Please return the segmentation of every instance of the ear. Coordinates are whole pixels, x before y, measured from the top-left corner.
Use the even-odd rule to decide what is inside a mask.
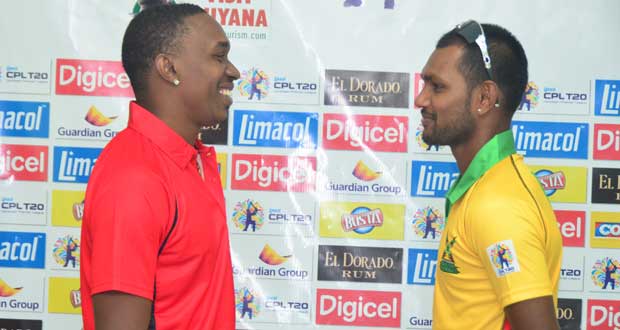
[[[500,91],[496,83],[490,80],[485,80],[487,81],[482,82],[478,89],[479,95],[477,99],[478,102],[477,109],[479,109],[478,114],[485,114],[488,112],[500,107]]]
[[[160,77],[171,84],[174,84],[174,81],[179,79],[178,75],[175,69],[174,63],[174,59],[170,55],[166,54],[160,54],[155,57],[154,64],[155,68],[158,75]]]

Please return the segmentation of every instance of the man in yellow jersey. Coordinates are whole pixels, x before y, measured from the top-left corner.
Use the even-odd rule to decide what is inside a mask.
[[[552,208],[540,185],[523,161],[523,157],[516,154],[511,129],[511,119],[520,102],[528,80],[527,59],[521,44],[512,34],[499,26],[467,21],[441,37],[422,71],[425,86],[415,101],[417,107],[421,108],[424,141],[430,145],[450,145],[461,174],[446,196],[447,223],[439,248],[433,311],[433,329],[501,330],[505,327],[518,330],[560,329],[555,316],[562,249],[561,237]]]

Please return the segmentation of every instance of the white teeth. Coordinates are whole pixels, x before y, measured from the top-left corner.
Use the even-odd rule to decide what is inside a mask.
[[[221,89],[220,88],[219,93],[226,96],[231,96],[232,92],[231,90],[227,89]]]

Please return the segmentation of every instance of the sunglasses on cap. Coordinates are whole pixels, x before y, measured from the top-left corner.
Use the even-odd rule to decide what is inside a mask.
[[[488,51],[485,34],[483,29],[481,25],[477,22],[473,20],[469,20],[458,25],[454,28],[456,33],[464,38],[468,44],[476,43],[481,52],[485,68],[488,74],[490,80],[494,80],[493,79],[491,68],[491,60]]]

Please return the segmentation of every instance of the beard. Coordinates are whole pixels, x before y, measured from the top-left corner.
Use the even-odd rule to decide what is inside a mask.
[[[429,145],[445,145],[452,146],[467,142],[475,129],[475,120],[472,114],[468,111],[466,105],[452,118],[446,118],[445,115],[439,119],[436,113],[432,113],[432,122],[431,127],[426,127],[422,134],[422,140]],[[425,114],[425,109],[423,109],[421,113]],[[442,125],[438,125],[438,119],[441,124]]]

